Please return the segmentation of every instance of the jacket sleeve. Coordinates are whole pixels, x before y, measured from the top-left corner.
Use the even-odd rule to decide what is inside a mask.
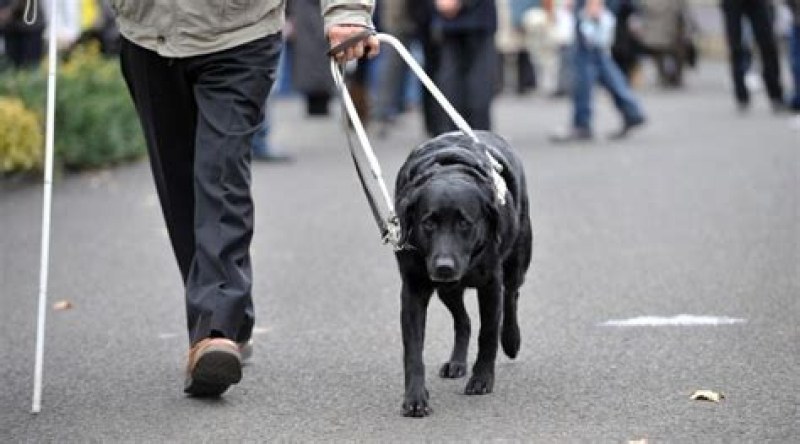
[[[364,27],[374,28],[372,17],[375,0],[320,0],[322,15],[324,20],[326,33],[331,26],[344,24],[365,26]]]

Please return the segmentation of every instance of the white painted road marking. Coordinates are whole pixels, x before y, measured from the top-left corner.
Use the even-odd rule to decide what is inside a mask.
[[[610,320],[600,324],[600,326],[609,327],[639,327],[646,326],[650,327],[669,326],[710,326],[729,325],[747,323],[745,319],[721,316],[701,316],[695,315],[681,314],[673,317],[651,316],[644,316],[627,319]]]

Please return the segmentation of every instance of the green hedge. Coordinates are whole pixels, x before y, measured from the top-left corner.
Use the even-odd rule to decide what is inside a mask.
[[[116,59],[103,59],[95,48],[87,47],[73,52],[68,60],[58,68],[56,103],[56,131],[55,135],[56,163],[70,169],[80,169],[101,167],[140,157],[146,152],[139,123]],[[40,130],[43,135],[44,128],[47,90],[47,80],[46,63],[41,69],[29,71],[7,71],[0,74],[0,95],[20,98],[27,108],[34,110],[42,123]],[[5,161],[0,157],[0,165]]]

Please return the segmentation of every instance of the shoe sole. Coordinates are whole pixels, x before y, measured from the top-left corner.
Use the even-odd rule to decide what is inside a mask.
[[[200,356],[186,382],[184,392],[190,395],[198,397],[205,397],[220,396],[233,384],[240,382],[242,377],[242,364],[238,355],[226,348],[210,346]]]

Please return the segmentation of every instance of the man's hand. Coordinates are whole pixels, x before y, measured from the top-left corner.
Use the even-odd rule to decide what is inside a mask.
[[[337,62],[341,63],[362,58],[365,54],[370,58],[377,56],[380,51],[380,43],[376,36],[369,36],[364,40],[349,48],[339,53],[334,55]],[[364,31],[364,27],[353,25],[335,25],[328,29],[327,37],[332,48],[358,33]]]
[[[436,0],[436,8],[443,17],[447,19],[452,19],[456,17],[460,11],[462,6],[461,0]]]

